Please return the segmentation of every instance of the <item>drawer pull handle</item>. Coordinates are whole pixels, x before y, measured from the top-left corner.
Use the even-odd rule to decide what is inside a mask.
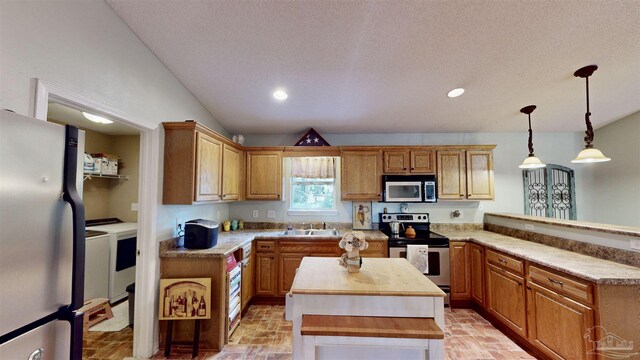
[[[503,259],[498,258],[498,261],[501,263],[506,265],[507,263],[507,261]]]
[[[553,284],[556,284],[562,287],[563,287],[563,283],[554,279],[553,279],[549,277],[548,276],[548,280]]]

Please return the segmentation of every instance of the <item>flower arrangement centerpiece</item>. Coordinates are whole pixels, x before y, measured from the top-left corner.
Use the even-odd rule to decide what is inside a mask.
[[[368,248],[368,244],[365,239],[365,234],[361,231],[350,231],[345,233],[339,243],[339,247],[346,250],[339,260],[339,264],[344,267],[346,267],[348,272],[351,273],[359,272],[362,262],[359,252]]]

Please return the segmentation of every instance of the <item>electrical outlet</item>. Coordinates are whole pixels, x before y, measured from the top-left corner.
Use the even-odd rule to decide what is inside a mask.
[[[535,230],[535,226],[532,224],[525,224],[524,226],[525,230],[529,230],[531,231]]]
[[[219,220],[221,216],[221,214],[219,210],[217,210],[216,213],[216,219]]]
[[[180,234],[183,230],[183,225],[184,227],[183,220],[180,218],[176,218],[175,234],[173,234],[177,237],[181,235]]]
[[[632,250],[640,251],[640,240],[631,240],[630,246]]]
[[[254,209],[252,213],[252,217],[254,218],[258,218],[259,216],[259,211],[256,209]]]
[[[275,218],[276,216],[275,210],[268,210],[267,214],[267,218]]]
[[[131,211],[133,211],[137,212],[138,210],[138,203],[131,203]]]

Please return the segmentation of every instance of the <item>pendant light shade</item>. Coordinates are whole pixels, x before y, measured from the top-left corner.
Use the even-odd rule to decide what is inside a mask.
[[[593,147],[592,141],[593,143],[594,133],[590,119],[589,96],[589,84],[588,79],[598,67],[595,65],[589,65],[577,70],[574,74],[574,76],[584,78],[586,79],[586,98],[587,110],[585,114],[585,121],[587,129],[585,132],[585,148],[580,152],[576,158],[571,161],[573,163],[589,163],[610,161],[611,159],[607,157],[598,149]]]
[[[528,145],[529,153],[528,157],[524,159],[523,163],[518,168],[525,169],[533,169],[545,167],[546,165],[540,161],[540,159],[535,156],[534,153],[532,138],[531,119],[531,113],[536,109],[536,105],[530,105],[521,109],[520,112],[528,115],[529,130],[528,131],[529,136],[528,139]]]

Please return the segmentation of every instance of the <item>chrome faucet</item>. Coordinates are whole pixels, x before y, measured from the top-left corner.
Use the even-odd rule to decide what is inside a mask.
[[[322,225],[323,230],[326,230],[327,229],[327,225],[326,222],[323,222]]]

